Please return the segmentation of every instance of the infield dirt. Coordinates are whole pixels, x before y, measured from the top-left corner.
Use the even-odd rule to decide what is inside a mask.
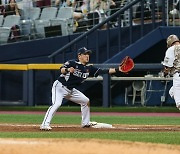
[[[89,139],[36,139],[0,139],[0,146],[1,154],[55,154],[179,154],[180,152],[180,146],[168,145],[159,144],[145,143],[134,142],[120,141],[105,140]]]
[[[144,143],[136,142],[107,140],[91,139],[11,139],[13,138],[6,139],[0,138],[0,154],[111,154],[169,154],[180,154],[180,146],[163,144]],[[52,132],[59,132],[57,131],[66,132],[70,131],[77,132],[104,132],[115,131],[113,132],[122,131],[124,132],[129,131],[170,131],[168,132],[175,131],[180,131],[180,126],[176,125],[113,125],[114,128],[110,129],[105,129],[85,128],[87,129],[82,128],[78,125],[52,125]],[[39,125],[21,124],[0,124],[0,133],[7,132],[40,132]]]
[[[86,132],[93,132],[102,131],[106,132],[106,131],[110,132],[127,131],[180,131],[180,126],[178,125],[123,125],[117,124],[113,125],[113,128],[82,128],[78,125],[71,125],[67,124],[62,125],[62,124],[60,125],[52,125],[50,126],[54,129],[50,130],[54,132],[57,131],[70,131],[77,132],[75,131]],[[0,132],[40,132],[39,125],[25,124],[0,124]]]

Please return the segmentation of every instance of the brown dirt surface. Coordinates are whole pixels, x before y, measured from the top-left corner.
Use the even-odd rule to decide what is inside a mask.
[[[119,141],[106,140],[92,139],[4,139],[0,138],[0,148],[1,154],[22,154],[26,153],[27,154],[37,154],[41,153],[46,154],[54,153],[54,154],[58,153],[63,154],[111,154],[109,153],[116,154],[120,154],[118,153],[127,154],[170,154],[168,153],[175,154],[180,154],[180,146],[160,144],[144,143],[137,142]],[[76,132],[89,131],[87,132],[108,131],[137,131],[180,131],[180,126],[172,125],[165,126],[163,125],[113,125],[113,128],[82,128],[78,125],[52,125],[52,132],[66,132],[70,131]],[[40,132],[39,125],[35,125],[29,124],[28,125],[22,124],[0,124],[0,133],[7,132]]]
[[[179,154],[180,152],[180,146],[170,145],[159,144],[145,143],[136,142],[120,141],[105,140],[91,139],[37,139],[0,139],[0,146],[1,154],[41,154],[39,153],[46,154],[99,154]]]
[[[160,144],[146,143],[123,141],[106,140],[94,139],[15,139],[11,138],[7,139],[0,138],[0,154],[41,154],[39,153],[46,154],[105,154],[163,154],[180,154],[180,145],[172,145]],[[169,132],[180,131],[180,125],[121,125],[117,124],[112,126],[115,128],[82,128],[78,125],[52,125],[52,132],[112,132],[123,132],[134,131],[138,132],[147,131],[165,131]],[[7,132],[40,132],[39,125],[25,124],[16,124],[2,123],[0,126],[0,133]],[[153,113],[151,116],[180,116],[180,114],[167,114],[163,113],[162,115],[158,114],[158,115]],[[137,116],[149,116],[149,114],[143,114],[139,113],[139,114],[136,113]],[[125,113],[120,116],[125,116],[129,115],[129,113]]]
[[[53,128],[51,131],[56,132],[60,131],[60,132],[64,131],[66,132],[71,131],[76,132],[80,131],[81,132],[93,132],[102,131],[106,132],[106,131],[110,132],[127,131],[180,131],[180,126],[178,125],[123,125],[117,124],[113,125],[113,128],[81,128],[80,125],[74,125],[65,124],[61,125],[52,125],[52,129]],[[39,125],[25,124],[0,124],[0,132],[40,132]]]

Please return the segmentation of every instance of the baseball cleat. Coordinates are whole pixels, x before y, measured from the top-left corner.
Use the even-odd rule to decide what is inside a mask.
[[[45,130],[46,131],[47,130],[48,131],[52,129],[49,125],[41,125],[40,128],[40,130]]]
[[[93,121],[94,122],[88,122],[90,123],[81,127],[83,128],[89,128],[94,126],[97,125],[97,122]]]
[[[88,125],[84,125],[84,126],[81,127],[83,128],[90,128],[92,126]]]

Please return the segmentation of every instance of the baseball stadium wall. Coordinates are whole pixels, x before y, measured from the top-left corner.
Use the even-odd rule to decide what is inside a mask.
[[[141,73],[145,70],[150,67],[154,70],[161,68],[161,65],[147,64],[136,64],[136,65],[131,75],[118,76],[118,74],[115,75],[118,77],[111,77],[111,79],[109,75],[104,75],[103,77],[93,78],[88,78],[85,85],[78,88],[82,91],[85,91],[85,89],[89,89],[84,93],[90,97],[93,103],[92,106],[102,106],[107,107],[115,105],[132,105],[132,100],[133,96],[132,94],[133,86],[132,86],[135,81],[142,82],[146,84],[146,89],[144,94],[145,98],[144,102],[142,103],[141,98],[138,102],[142,105],[152,106],[155,105],[167,105],[171,102],[166,94],[166,90],[172,86],[171,82],[172,78],[162,78],[155,76],[146,75],[145,77],[139,77],[137,71]],[[0,64],[1,73],[0,73],[1,85],[0,84],[1,90],[1,98],[0,105],[26,105],[30,106],[39,105],[47,105],[51,100],[51,96],[50,92],[51,86],[53,81],[54,73],[58,73],[59,69],[62,64]],[[108,68],[113,66],[117,68],[118,64],[100,65],[96,64],[95,63],[96,67]],[[2,90],[3,87],[8,88],[9,91]],[[65,104],[69,104],[72,102],[62,102]],[[8,97],[2,101],[3,96]],[[37,76],[38,72],[41,78],[41,79]],[[132,76],[133,74],[138,77]],[[43,102],[42,104],[37,101]],[[16,72],[13,75],[12,72]],[[131,93],[126,93],[127,91]],[[96,97],[93,96],[96,94]],[[131,96],[131,99],[128,98]],[[164,100],[161,99],[164,97]],[[12,88],[14,91],[12,92]],[[131,92],[129,91],[131,88]],[[44,73],[43,75],[42,70]]]
[[[0,77],[0,105],[46,105],[50,103],[51,97],[51,86],[52,82],[59,74],[58,70],[33,70],[34,74],[30,81],[28,79],[27,85],[23,84],[24,78],[30,77],[29,70],[13,70],[9,69],[7,70],[1,70]],[[159,64],[163,59],[166,45],[165,44],[165,37],[171,33],[179,33],[179,30],[165,27],[165,29],[162,34],[157,33],[156,42],[153,41],[151,36],[148,32],[151,25],[147,25],[147,30],[148,36],[145,35],[144,39],[140,41],[135,42],[136,48],[132,51],[132,46],[128,46],[126,34],[127,32],[127,28],[123,28],[122,34],[124,39],[121,45],[125,48],[118,52],[117,39],[117,30],[115,29],[111,30],[111,44],[110,49],[111,53],[109,53],[110,57],[108,60],[106,59],[106,31],[99,31],[101,39],[98,44],[99,52],[99,56],[98,63],[102,63],[105,61],[110,61],[110,63],[113,63],[112,59],[117,57],[120,52],[124,54],[127,53],[134,58],[135,63],[147,64],[150,63],[155,65]],[[34,64],[32,63],[41,64],[48,64],[50,61],[48,57],[52,53],[72,40],[78,37],[81,34],[73,34],[75,35],[63,37],[49,38],[42,40],[36,40],[24,42],[14,43],[1,46],[0,50],[1,54],[0,60],[2,64]],[[153,81],[151,84],[151,88],[157,90],[149,94],[146,101],[146,105],[154,106],[155,105],[161,105],[163,100],[164,105],[174,105],[174,101],[168,96],[167,89],[165,92],[164,87],[166,82],[158,80],[160,81]],[[132,81],[126,81],[128,82],[120,81],[111,81],[111,94],[110,105],[125,105],[125,87],[128,87],[132,85]],[[76,58],[77,55],[76,50],[80,47],[85,46],[94,51],[94,53],[96,52],[97,46],[95,39],[95,33],[92,33],[89,37],[87,42],[83,40],[79,42],[71,49],[67,49],[66,53],[66,57],[63,57],[62,54],[58,55],[55,59],[55,63],[62,63],[66,60]],[[92,83],[88,82],[84,87],[80,87],[85,93],[92,101],[92,106],[102,106],[103,97],[102,82],[98,81],[93,81]],[[157,76],[158,72],[160,71],[160,67],[156,67],[155,69],[146,67],[146,68],[133,71],[132,76],[140,77],[144,76],[148,74]],[[28,104],[22,100],[31,99],[26,95],[33,95],[34,99]],[[91,63],[97,63],[96,53],[91,56]],[[29,91],[24,92],[24,88],[29,89],[31,84],[34,87],[33,92]],[[172,85],[172,81],[168,81],[166,88],[168,89]],[[138,26],[134,30],[135,34],[139,35]],[[143,51],[142,45],[143,47],[147,44],[149,48]],[[141,52],[137,55],[133,53],[138,52],[138,45]],[[163,27],[158,29],[157,27],[158,31],[162,31]],[[64,102],[64,104],[71,104],[71,102]],[[136,40],[137,36],[134,35],[133,39]],[[122,51],[129,48],[129,50],[125,52]],[[73,50],[75,52],[70,52]],[[96,94],[96,97],[93,95]]]

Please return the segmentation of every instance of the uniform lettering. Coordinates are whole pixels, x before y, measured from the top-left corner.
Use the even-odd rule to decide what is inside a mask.
[[[77,69],[76,68],[73,74],[75,76],[85,79],[89,76],[89,73],[84,73]]]

